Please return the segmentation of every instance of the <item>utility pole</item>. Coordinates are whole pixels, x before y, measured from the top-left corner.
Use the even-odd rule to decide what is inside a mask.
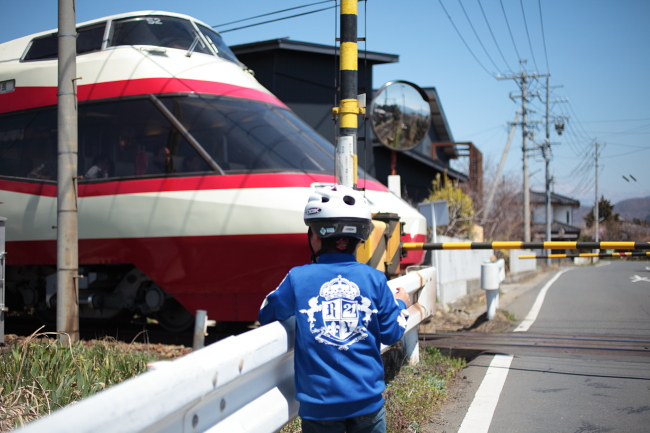
[[[530,78],[536,79],[540,77],[545,77],[549,74],[544,75],[535,73],[529,75],[525,70],[525,66],[526,60],[520,60],[522,67],[522,71],[520,74],[502,77],[497,75],[497,80],[512,79],[516,81],[520,87],[522,104],[521,110],[522,118],[522,132],[523,172],[523,178],[524,236],[524,242],[530,242],[531,236],[530,225],[531,225],[529,176],[528,157],[528,139],[529,135],[528,126],[528,101],[532,94],[528,93],[527,85]]]
[[[334,114],[340,114],[340,133],[337,141],[335,166],[337,183],[351,187],[356,187],[357,179],[357,155],[356,151],[357,141],[358,115],[364,113],[365,109],[360,107],[357,97],[358,85],[358,59],[357,34],[358,0],[342,0],[340,16],[341,35],[340,40],[340,67],[341,77],[340,106],[333,109]]]
[[[599,148],[599,143],[595,141],[595,202],[594,211],[595,233],[595,242],[599,242],[599,209],[598,188],[598,174],[599,166],[598,168]]]
[[[550,105],[549,101],[550,97],[550,88],[549,84],[550,76],[546,76],[546,109],[545,118],[546,122],[545,129],[545,142],[542,147],[542,151],[545,162],[545,190],[546,230],[545,236],[547,242],[552,241],[551,226],[552,222],[551,209],[551,188],[550,165],[550,132],[549,123]],[[547,266],[551,266],[551,259],[547,257],[546,262]],[[550,255],[551,250],[546,250],[546,255]]]
[[[58,133],[57,214],[57,329],[60,333],[59,340],[60,344],[76,343],[79,339],[78,292],[78,216],[76,188],[78,155],[78,127],[76,88],[76,17],[74,0],[58,0]]]
[[[545,161],[545,193],[546,197],[545,201],[546,211],[546,241],[551,242],[552,240],[551,228],[552,224],[551,203],[551,193],[552,177],[550,173],[550,160],[551,154],[550,131],[550,75],[546,77],[546,100],[545,127],[546,131],[544,144],[541,146],[543,157]],[[564,125],[563,120],[558,123],[557,119],[566,119],[566,116],[555,117],[556,121],[556,130],[559,136],[561,135],[564,129]],[[551,258],[547,257],[546,262],[547,266],[551,266]],[[551,252],[549,249],[545,255],[549,256]],[[559,100],[558,102],[564,102],[566,101]],[[562,86],[553,86],[557,88]]]

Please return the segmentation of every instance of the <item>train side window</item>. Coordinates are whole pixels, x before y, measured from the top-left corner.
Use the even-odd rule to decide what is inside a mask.
[[[178,173],[209,171],[207,164],[161,112],[152,103],[148,98],[141,98],[98,103],[88,103],[80,105],[79,114],[79,174],[87,180],[107,178],[149,176],[169,176]],[[97,170],[90,172],[101,157],[108,159],[108,173],[102,177],[93,177]]]
[[[57,120],[56,111],[52,109],[48,109],[0,117],[0,176],[5,176],[55,181],[57,176],[56,125]]]
[[[76,51],[78,55],[101,50],[105,27],[105,23],[98,26],[77,29]],[[58,57],[58,38],[56,33],[48,36],[33,40],[22,60],[38,60],[53,59]]]
[[[58,39],[56,34],[33,40],[27,52],[23,58],[23,60],[31,60],[52,59],[58,57]]]
[[[89,28],[79,29],[76,44],[77,50],[77,54],[83,54],[101,50],[102,46],[105,29],[105,23],[100,26]]]

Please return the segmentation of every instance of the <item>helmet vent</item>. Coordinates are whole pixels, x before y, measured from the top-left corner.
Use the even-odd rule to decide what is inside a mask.
[[[355,199],[352,197],[347,195],[343,197],[343,201],[348,205],[353,206],[355,203]]]
[[[329,197],[327,197],[323,196],[321,199],[323,203],[325,203],[329,202]]]

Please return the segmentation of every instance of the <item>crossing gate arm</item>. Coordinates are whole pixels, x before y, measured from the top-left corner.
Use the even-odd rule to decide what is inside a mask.
[[[264,433],[277,431],[298,415],[298,403],[295,399],[293,346],[295,331],[295,319],[282,322],[275,322],[248,332],[219,341],[175,360],[154,363],[149,371],[98,393],[79,402],[53,412],[50,416],[33,421],[18,431],[22,433],[133,433]],[[415,302],[410,308],[407,332],[417,336],[417,326],[421,320],[435,311],[435,268],[425,268],[389,281],[390,288],[403,287]]]

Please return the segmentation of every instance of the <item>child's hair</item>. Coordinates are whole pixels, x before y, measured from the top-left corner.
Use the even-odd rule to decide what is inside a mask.
[[[322,250],[329,252],[336,252],[352,254],[355,252],[356,248],[360,241],[360,239],[358,238],[347,236],[335,236],[321,239],[322,245]]]

